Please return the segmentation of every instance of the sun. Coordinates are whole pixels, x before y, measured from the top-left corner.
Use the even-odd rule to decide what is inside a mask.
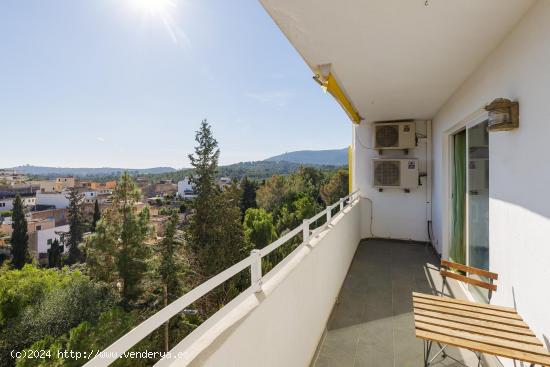
[[[137,10],[150,15],[158,15],[162,16],[168,14],[172,8],[174,8],[176,5],[173,0],[130,0]]]
[[[181,9],[179,9],[185,1],[183,0],[127,0],[135,11],[141,13],[142,20],[148,23],[157,23],[162,24],[172,39],[174,43],[190,47],[190,40],[180,26],[178,19],[178,15],[181,15]]]

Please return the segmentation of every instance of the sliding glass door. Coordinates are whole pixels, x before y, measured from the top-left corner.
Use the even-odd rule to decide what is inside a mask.
[[[487,120],[467,129],[468,163],[467,185],[468,229],[468,265],[487,270],[489,269],[489,144],[489,140],[487,128]]]
[[[470,125],[452,136],[452,212],[450,257],[452,261],[482,269],[489,270],[489,137],[487,129],[487,121],[478,122]],[[473,292],[485,298],[485,294]]]

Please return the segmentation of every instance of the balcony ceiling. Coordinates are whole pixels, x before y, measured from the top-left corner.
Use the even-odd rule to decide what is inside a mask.
[[[429,7],[424,6],[425,0],[260,0],[269,13],[313,71],[320,64],[331,63],[333,73],[349,98],[362,117],[369,121],[377,121],[409,118],[428,119],[433,117],[442,105],[511,30],[535,1],[527,0],[429,0]]]

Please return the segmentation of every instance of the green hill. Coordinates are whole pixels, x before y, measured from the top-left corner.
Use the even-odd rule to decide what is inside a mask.
[[[268,158],[264,161],[279,162],[284,161],[288,162],[306,164],[322,165],[341,166],[347,165],[348,159],[347,147],[343,149],[327,150],[317,150],[319,151],[308,150],[289,152],[283,154]]]

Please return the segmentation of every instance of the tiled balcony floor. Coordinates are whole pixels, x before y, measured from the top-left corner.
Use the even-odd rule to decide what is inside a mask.
[[[415,337],[411,292],[416,291],[433,294],[435,289],[440,290],[441,282],[438,271],[438,259],[427,246],[411,242],[370,239],[360,243],[327,326],[327,331],[318,348],[317,354],[312,363],[314,367],[394,367],[423,366],[423,342]],[[477,360],[471,352],[448,349],[449,354],[465,362],[470,366],[477,366]],[[449,358],[436,364],[436,366],[453,366],[458,365]],[[453,285],[453,296],[462,297],[455,295],[461,291]]]

